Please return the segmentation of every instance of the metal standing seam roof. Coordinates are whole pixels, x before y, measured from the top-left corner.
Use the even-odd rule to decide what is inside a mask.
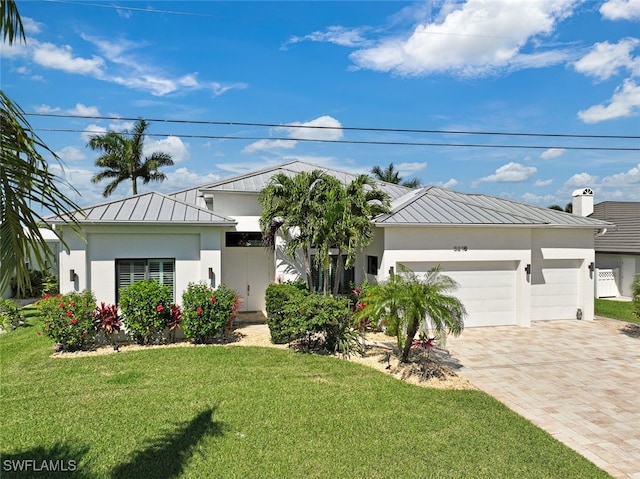
[[[280,173],[292,176],[303,171],[310,172],[317,169],[336,178],[343,183],[347,184],[355,179],[358,175],[323,167],[299,161],[294,161],[289,163],[278,165],[262,170],[228,178],[217,182],[170,194],[170,196],[182,199],[187,202],[197,201],[199,192],[241,192],[257,193],[267,186],[274,175]],[[413,190],[406,187],[377,180],[374,180],[380,189],[386,192],[393,199],[400,197]]]
[[[376,217],[373,222],[381,226],[400,225],[541,225],[573,227],[603,228],[613,226],[609,223],[545,208],[537,207],[481,194],[464,194],[436,187],[426,187],[419,190],[410,192],[392,202],[392,213]]]
[[[158,224],[232,225],[237,224],[234,220],[217,215],[212,212],[156,192],[150,192],[89,207],[82,209],[87,216],[77,218],[80,223],[137,224],[143,223]],[[47,220],[52,223],[63,223],[63,217],[51,217]]]
[[[596,252],[640,254],[640,202],[625,202],[608,201],[599,203],[594,206],[594,211],[590,218],[608,221],[615,223],[617,229],[607,231],[604,235],[596,237],[595,242],[595,248]]]

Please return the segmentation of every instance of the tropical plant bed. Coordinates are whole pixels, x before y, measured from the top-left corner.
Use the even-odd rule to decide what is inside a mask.
[[[365,355],[352,354],[348,358],[338,354],[331,355],[376,369],[408,383],[441,389],[475,389],[468,381],[455,373],[456,363],[448,354],[437,350],[430,353],[430,359],[425,351],[413,351],[408,363],[399,362],[399,353],[395,344],[395,339],[382,333],[368,332],[365,336]],[[104,346],[84,351],[66,352],[62,351],[52,353],[51,358],[74,358],[98,356],[144,350],[183,347],[195,347],[228,346],[232,345],[269,347],[302,350],[296,343],[280,345],[271,343],[268,329],[263,325],[251,325],[226,332],[216,344],[195,344],[185,341],[159,345],[141,345],[133,343],[121,344],[116,352],[112,346]]]

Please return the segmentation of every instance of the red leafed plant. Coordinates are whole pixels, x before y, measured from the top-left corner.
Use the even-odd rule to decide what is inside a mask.
[[[175,333],[178,327],[180,327],[182,323],[182,310],[179,305],[173,304],[170,309],[169,313],[167,317],[166,325],[169,330],[171,343],[175,341]]]
[[[113,334],[119,332],[122,324],[118,316],[118,306],[116,305],[106,304],[102,301],[99,306],[96,307],[94,314],[94,324],[97,331],[103,332],[106,338],[111,341]]]

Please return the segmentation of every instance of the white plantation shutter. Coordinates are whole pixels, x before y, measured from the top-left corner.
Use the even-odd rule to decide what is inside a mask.
[[[146,260],[127,260],[125,261],[118,261],[117,266],[117,272],[118,274],[117,283],[118,290],[135,282],[144,281],[146,274]]]
[[[116,281],[117,296],[118,298],[120,289],[128,286],[136,282],[147,280],[155,280],[162,284],[170,287],[172,295],[174,295],[175,273],[175,261],[172,259],[136,259],[132,260],[116,260],[116,267],[117,276]]]
[[[157,281],[163,285],[169,286],[173,296],[174,290],[174,260],[148,260],[148,279]]]

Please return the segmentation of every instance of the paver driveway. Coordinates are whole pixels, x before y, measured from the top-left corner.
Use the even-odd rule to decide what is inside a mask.
[[[459,338],[449,338],[447,346],[452,356],[460,361],[463,366],[459,372],[477,387],[493,396],[602,468],[615,477],[640,479],[640,328],[636,325],[604,319],[592,321],[560,321],[534,322],[530,328],[512,327],[472,328],[465,330]]]

